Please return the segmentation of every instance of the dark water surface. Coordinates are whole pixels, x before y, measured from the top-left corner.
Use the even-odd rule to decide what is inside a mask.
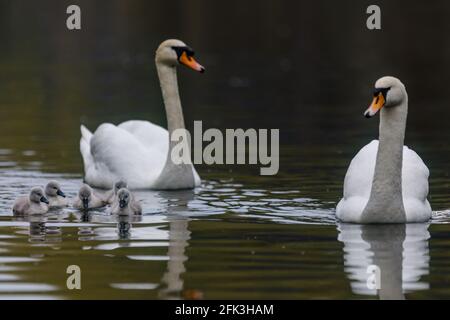
[[[70,33],[65,27],[65,4],[60,1],[0,1],[0,298],[206,298],[302,299],[321,298],[450,298],[450,208],[449,187],[450,131],[448,127],[450,104],[447,87],[450,82],[450,42],[448,38],[450,3],[436,0],[424,7],[409,1],[379,2],[383,9],[383,30],[375,32],[365,30],[365,9],[369,3],[318,1],[259,1],[258,5],[236,1],[174,1],[76,1],[83,9],[83,31]],[[140,218],[117,220],[101,210],[87,216],[71,209],[51,212],[47,217],[20,220],[12,216],[11,207],[15,197],[26,194],[32,187],[56,178],[70,197],[75,196],[84,175],[79,149],[79,124],[95,129],[100,123],[142,118],[165,126],[165,116],[153,61],[154,50],[161,41],[170,37],[180,38],[196,49],[198,60],[208,68],[204,76],[179,68],[179,82],[187,126],[192,129],[194,120],[203,120],[203,128],[280,128],[280,171],[275,177],[259,176],[259,166],[197,166],[203,185],[192,191],[169,192],[137,191],[137,198],[142,199],[145,214]],[[419,153],[430,169],[430,199],[435,215],[429,224],[390,226],[362,226],[336,223],[333,210],[342,193],[342,185],[347,166],[358,150],[377,136],[378,118],[367,120],[361,116],[370,101],[373,83],[380,75],[397,75],[407,86],[410,101],[406,143]],[[77,264],[82,269],[82,290],[66,289],[66,267]],[[367,289],[367,266],[374,264],[381,268],[381,291]]]

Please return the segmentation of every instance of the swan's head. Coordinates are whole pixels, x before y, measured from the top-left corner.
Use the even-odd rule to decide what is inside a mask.
[[[31,191],[29,196],[29,200],[32,202],[37,203],[43,202],[44,203],[49,204],[49,203],[48,199],[44,196],[44,192],[42,188],[38,187],[34,187]]]
[[[120,189],[117,195],[119,203],[119,207],[122,208],[126,208],[130,202],[131,194],[129,190],[125,188],[121,188],[123,189]]]
[[[54,181],[50,181],[46,186],[45,190],[45,194],[48,196],[52,196],[53,197],[57,196],[66,197],[66,196],[62,190],[58,182]]]
[[[203,73],[206,69],[194,59],[194,51],[182,41],[174,39],[170,39],[165,41],[161,43],[156,52],[156,62],[159,63],[174,67],[180,64],[184,65],[196,71]]]
[[[402,82],[398,79],[390,76],[385,76],[376,81],[373,95],[373,99],[372,103],[369,107],[364,113],[365,117],[369,118],[375,115],[378,111],[384,107],[390,108],[391,107],[396,107],[402,104],[402,103],[406,97],[406,91],[405,87]]]
[[[78,194],[79,199],[82,201],[83,207],[84,209],[88,209],[89,207],[89,202],[91,198],[92,194],[92,189],[86,184],[82,186],[79,191]]]
[[[123,180],[120,180],[116,182],[114,186],[114,192],[117,196],[118,191],[123,188],[127,188],[127,182]]]

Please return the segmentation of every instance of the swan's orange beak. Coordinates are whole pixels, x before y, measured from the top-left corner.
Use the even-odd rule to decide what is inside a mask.
[[[365,110],[364,116],[367,118],[369,118],[373,116],[384,106],[386,101],[382,92],[378,92],[374,97],[372,103],[366,111]]]
[[[205,68],[196,61],[192,56],[188,56],[186,52],[183,52],[179,59],[180,63],[192,69],[201,73],[203,73],[205,72]]]

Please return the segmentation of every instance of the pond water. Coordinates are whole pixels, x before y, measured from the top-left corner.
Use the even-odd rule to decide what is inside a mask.
[[[424,22],[449,23],[441,14],[446,1],[428,5],[425,12],[411,5],[401,18],[423,28],[370,35],[358,28],[361,18],[354,6],[342,5],[336,8],[310,4],[306,7],[266,0],[255,17],[252,7],[233,0],[226,7],[236,9],[227,16],[220,4],[212,6],[200,0],[187,9],[188,31],[180,21],[168,26],[165,17],[176,9],[162,1],[131,1],[129,5],[117,0],[106,6],[98,1],[84,1],[86,29],[76,35],[57,26],[64,9],[54,1],[41,1],[39,6],[30,2],[0,2],[0,34],[4,47],[0,57],[0,298],[79,299],[105,298],[168,299],[244,299],[450,298],[450,232],[449,161],[450,157],[449,100],[444,86],[450,76],[448,40],[438,42],[436,33]],[[165,126],[165,117],[153,61],[153,52],[165,35],[177,36],[196,49],[198,60],[208,68],[204,76],[179,68],[179,80],[187,126],[192,129],[194,120],[202,120],[204,128],[280,128],[280,172],[275,176],[259,176],[259,166],[198,165],[202,186],[191,191],[135,191],[143,206],[144,216],[118,220],[102,209],[85,215],[72,209],[54,210],[44,217],[15,218],[11,210],[15,197],[27,194],[32,186],[43,186],[51,179],[58,180],[67,196],[74,197],[82,183],[83,169],[79,146],[81,122],[93,130],[101,123],[143,118]],[[358,150],[377,136],[378,118],[367,120],[361,116],[370,101],[373,82],[383,74],[395,74],[408,84],[410,107],[406,143],[420,154],[430,170],[430,201],[434,211],[431,223],[391,226],[362,226],[337,223],[333,211],[342,194],[342,185],[347,166]],[[400,53],[403,47],[392,49],[399,33],[414,46],[413,35],[423,39],[422,47],[431,47],[442,53],[429,60],[420,48],[404,58]],[[67,266],[79,265],[82,272],[82,290],[67,290]],[[374,264],[381,268],[381,291],[367,289],[367,267]],[[332,25],[334,8],[346,18],[339,31],[328,30],[317,21],[326,18]],[[246,25],[248,34],[236,33]],[[221,38],[230,39],[225,49]],[[96,20],[91,12],[102,12]],[[291,12],[298,10],[302,21]],[[42,19],[31,19],[36,12]],[[236,26],[224,22],[234,19]]]

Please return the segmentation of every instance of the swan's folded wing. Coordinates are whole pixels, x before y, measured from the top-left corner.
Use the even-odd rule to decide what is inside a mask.
[[[80,151],[82,155],[84,166],[85,173],[91,170],[89,169],[94,166],[94,161],[92,157],[90,145],[90,141],[92,137],[92,133],[83,125],[81,125],[80,128],[81,133],[80,146]]]
[[[143,145],[139,139],[128,131],[110,124],[106,123],[99,126],[92,138],[90,144],[91,152],[95,165],[94,169],[86,173],[86,182],[97,187],[107,188],[111,188],[115,181],[125,178],[129,186],[133,188],[144,188],[151,184],[158,176],[161,171],[166,159],[167,153],[164,154],[157,150],[149,148]]]
[[[164,155],[164,159],[165,161],[168,152],[169,146],[169,135],[167,130],[148,121],[136,120],[132,120],[121,123],[118,127],[127,131],[136,137],[143,145],[152,150],[157,151]],[[195,186],[200,186],[201,180],[197,172],[193,166],[193,171]]]
[[[360,222],[361,214],[367,204],[370,195],[375,168],[376,156],[378,148],[378,141],[374,140],[361,149],[352,160],[347,171],[344,182],[344,188],[343,197],[338,204],[336,208],[336,214],[339,219],[343,221],[356,223]]]
[[[370,195],[374,173],[377,153],[378,149],[378,141],[374,140],[361,149],[352,160],[345,177],[344,186],[344,198],[348,198],[354,196],[356,196],[368,199]]]
[[[344,198],[356,195],[369,198],[370,194],[374,173],[378,148],[378,141],[376,139],[361,149],[353,159],[349,167],[345,178],[344,187]],[[404,145],[403,152],[402,177],[402,188],[404,197],[410,197],[425,200],[428,194],[428,184],[429,170],[417,153],[405,146]]]
[[[425,164],[417,153],[405,146],[403,150],[402,184],[402,193],[404,206],[406,213],[408,222],[424,222],[431,218],[432,212],[431,207],[427,199],[429,188],[428,179],[429,175],[429,171]]]
[[[429,187],[428,185],[429,171],[427,167],[418,154],[414,151],[405,146],[403,150],[402,184],[403,198],[414,198],[423,201],[425,201],[428,195]]]
[[[145,146],[154,150],[158,150],[166,155],[168,151],[169,144],[169,140],[168,131],[160,126],[154,124],[148,121],[136,120],[131,120],[122,123],[118,125],[118,127],[127,131],[133,135]]]

